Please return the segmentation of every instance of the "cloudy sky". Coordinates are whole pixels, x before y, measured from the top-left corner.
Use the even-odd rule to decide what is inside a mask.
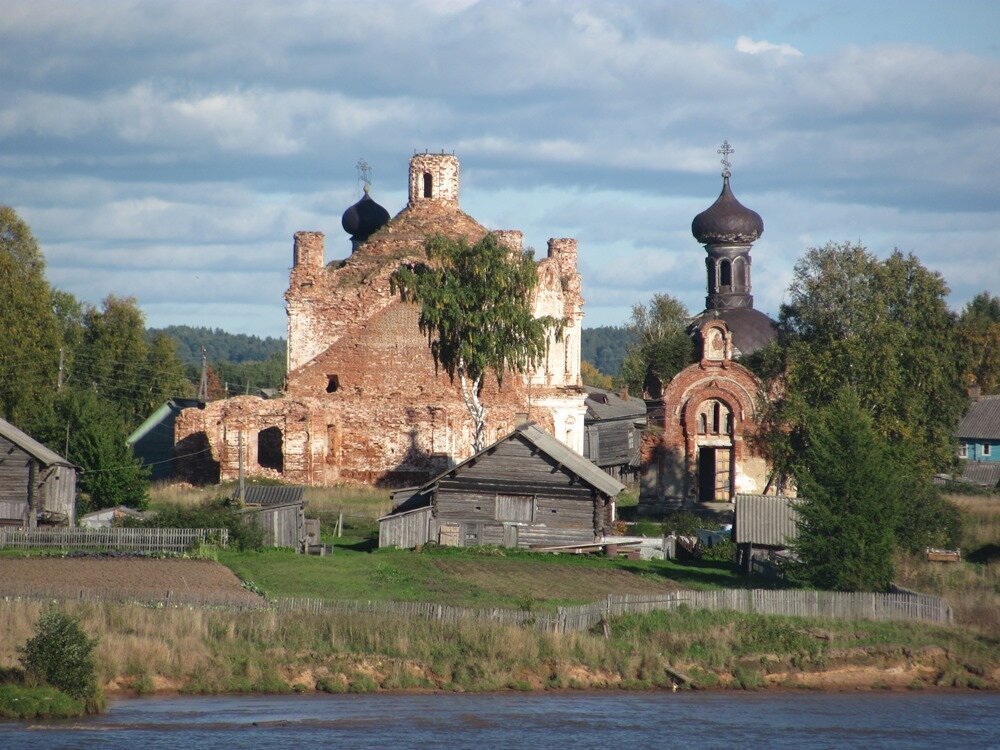
[[[696,0],[671,2],[516,2],[455,0],[339,2],[73,0],[4,0],[0,20],[0,202],[13,206],[32,227],[46,255],[50,282],[92,303],[111,293],[137,296],[151,325],[192,324],[265,335],[284,335],[283,297],[295,230],[325,231],[328,261],[350,252],[339,216],[360,194],[354,165],[361,156],[373,167],[373,196],[394,215],[405,203],[407,162],[414,150],[455,150],[462,162],[462,207],[490,228],[520,228],[540,252],[552,235],[578,237],[588,326],[624,323],[631,306],[660,291],[676,295],[695,313],[704,305],[704,252],[690,236],[690,219],[714,200],[720,187],[717,149],[724,138],[732,142],[734,192],[765,219],[765,233],[753,250],[756,307],[775,313],[803,249],[833,241],[861,241],[881,257],[899,246],[945,276],[956,309],[983,288],[1000,293],[1000,3],[908,0],[798,2]]]

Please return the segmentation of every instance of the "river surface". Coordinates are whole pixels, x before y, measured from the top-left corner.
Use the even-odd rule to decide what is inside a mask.
[[[0,722],[0,748],[128,748],[135,750],[226,748],[344,747],[361,748],[453,747],[460,748],[575,748],[645,747],[732,748],[733,743],[762,750],[777,748],[961,748],[969,750],[1000,748],[1000,694],[864,693],[838,694],[804,693],[676,693],[664,692],[631,693],[462,694],[210,697],[147,698],[111,701],[107,714],[76,721],[28,724]]]

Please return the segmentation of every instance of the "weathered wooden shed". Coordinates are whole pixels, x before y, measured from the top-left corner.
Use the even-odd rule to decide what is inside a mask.
[[[243,512],[248,523],[257,523],[264,532],[264,542],[266,546],[288,548],[302,550],[306,541],[304,488],[297,486],[267,485],[253,485],[245,489],[244,496],[246,506]]]
[[[642,431],[647,422],[645,401],[628,395],[627,391],[617,393],[604,389],[585,386],[586,400],[584,455],[607,473],[620,481],[628,483],[637,481],[641,465],[640,450]]]
[[[748,494],[736,494],[735,499],[733,537],[737,547],[738,563],[743,571],[749,573],[753,559],[765,559],[788,549],[789,545],[797,536],[798,515],[795,508],[799,498]]]
[[[398,503],[392,513],[380,519],[380,546],[412,547],[429,541],[454,546],[497,545],[526,548],[592,543],[610,531],[615,517],[615,499],[625,486],[534,424],[529,423],[427,483],[406,493],[393,493]]]
[[[0,525],[34,528],[41,524],[73,525],[75,517],[76,477],[77,467],[5,420],[0,419]]]

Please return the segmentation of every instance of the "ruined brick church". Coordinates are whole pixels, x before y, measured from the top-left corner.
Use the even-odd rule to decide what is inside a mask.
[[[768,397],[760,380],[737,360],[769,344],[776,336],[776,326],[768,316],[754,308],[751,287],[751,245],[764,232],[761,216],[739,203],[730,187],[729,146],[723,143],[723,188],[716,202],[692,221],[692,234],[706,249],[707,288],[706,309],[694,318],[687,332],[694,337],[699,354],[698,360],[679,372],[667,385],[655,384],[655,392],[647,394],[649,428],[644,434],[641,450],[642,482],[640,492],[640,513],[652,514],[708,502],[731,502],[737,494],[773,494],[778,490],[770,474],[770,466],[754,440],[762,406]]]
[[[294,235],[293,262],[286,298],[288,320],[287,369],[283,394],[274,400],[242,395],[182,411],[175,424],[176,475],[200,483],[224,481],[237,477],[241,452],[246,475],[273,477],[300,484],[323,485],[346,481],[378,482],[400,485],[423,480],[472,455],[473,427],[457,386],[435,367],[426,337],[418,329],[419,306],[402,302],[390,289],[390,276],[403,262],[423,260],[425,239],[435,234],[475,243],[489,231],[459,208],[460,164],[455,155],[422,153],[409,160],[409,203],[393,218],[371,198],[367,187],[362,198],[342,215],[342,226],[351,236],[349,256],[327,262],[322,232],[302,231]],[[532,303],[535,316],[551,315],[566,322],[561,338],[551,338],[545,362],[522,377],[506,377],[501,388],[494,379],[486,383],[482,399],[488,410],[488,444],[530,419],[573,449],[582,453],[585,409],[580,377],[580,340],[583,314],[575,239],[549,239],[546,257],[537,262],[538,283]],[[496,237],[513,251],[523,251],[520,230],[494,230]]]

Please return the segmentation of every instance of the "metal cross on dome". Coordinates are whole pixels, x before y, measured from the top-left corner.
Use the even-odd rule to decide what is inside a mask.
[[[371,188],[371,168],[367,162],[362,158],[360,158],[356,165],[359,181],[364,182],[365,193]]]
[[[721,162],[724,168],[723,171],[722,176],[727,178],[731,176],[731,170],[730,172],[731,163],[728,157],[735,152],[728,142],[728,140],[724,140],[722,146],[717,151],[717,153],[723,156]]]

